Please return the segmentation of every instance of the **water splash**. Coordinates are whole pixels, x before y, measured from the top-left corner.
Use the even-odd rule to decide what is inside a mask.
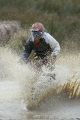
[[[28,109],[33,109],[39,106],[41,103],[42,102],[46,99],[52,96],[58,95],[66,97],[70,99],[75,98],[79,98],[80,96],[80,70],[79,65],[80,63],[79,58],[80,60],[80,55],[73,55],[75,54],[71,55],[61,56],[57,62],[56,63],[55,70],[51,71],[47,71],[47,70],[46,66],[43,70],[43,73],[39,74],[37,78],[37,81],[33,82],[31,86],[32,86],[30,90],[28,95],[29,95],[27,100],[28,102]],[[48,76],[47,77],[48,72],[50,72],[50,74],[55,74],[56,76],[56,80],[54,80],[54,79],[50,77],[52,76]],[[46,75],[43,74],[47,73]],[[76,60],[77,57],[77,62]]]
[[[14,96],[15,99],[22,99],[25,101],[27,108],[34,109],[34,108],[39,106],[41,102],[42,102],[46,99],[52,96],[59,95],[63,95],[63,94],[69,98],[79,97],[80,95],[80,74],[80,70],[79,66],[80,62],[80,55],[79,53],[76,55],[73,54],[61,55],[59,59],[57,60],[55,70],[51,71],[48,71],[48,70],[44,65],[43,69],[43,73],[37,71],[28,64],[27,66],[25,63],[20,63],[20,58],[8,48],[2,48],[1,46],[0,51],[0,81],[3,83],[0,83],[1,86],[7,86],[5,87],[0,87],[1,91],[3,91],[2,94],[0,92],[0,96],[3,100],[5,97],[3,96],[3,92],[4,93],[8,101],[9,100],[14,98],[12,97],[14,94],[15,98]],[[56,75],[56,79],[55,80],[49,76],[47,76],[47,74],[48,72]],[[7,81],[9,82],[6,82]],[[12,93],[12,96],[11,95]]]
[[[29,66],[27,65],[25,65],[25,63],[22,64],[21,65],[19,56],[12,51],[8,48],[4,48],[0,47],[0,87],[1,85],[0,90],[1,91],[0,93],[1,97],[0,95],[1,100],[3,98],[7,99],[5,98],[14,98],[13,97],[18,99],[19,98],[23,98],[24,90],[24,88],[25,84],[29,83],[26,81],[30,81],[33,77],[34,73],[33,70],[32,72]],[[9,100],[11,99],[8,99]]]

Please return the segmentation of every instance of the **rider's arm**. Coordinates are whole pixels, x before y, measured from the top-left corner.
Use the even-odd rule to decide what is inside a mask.
[[[52,50],[52,54],[53,56],[57,56],[60,52],[60,46],[58,42],[58,41],[55,40],[49,33],[45,33],[45,37],[44,35],[46,41],[50,46]]]
[[[30,54],[33,49],[33,42],[29,40],[26,44],[25,47],[23,54],[23,60],[27,61]]]

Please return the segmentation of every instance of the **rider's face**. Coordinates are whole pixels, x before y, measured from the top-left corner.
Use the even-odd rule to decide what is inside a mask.
[[[34,39],[40,39],[42,37],[43,33],[44,32],[36,31],[32,31],[32,36],[33,34]]]

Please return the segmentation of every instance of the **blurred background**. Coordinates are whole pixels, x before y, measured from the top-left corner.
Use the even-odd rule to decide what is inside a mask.
[[[0,20],[3,21],[19,21],[21,25],[21,27],[26,28],[24,29],[29,29],[33,23],[38,21],[43,23],[47,31],[55,38],[59,41],[62,47],[63,48],[67,47],[67,50],[70,50],[71,47],[72,51],[76,49],[79,50],[80,50],[80,46],[79,48],[80,42],[80,0],[45,0],[0,0]],[[24,36],[22,32],[23,37],[22,35],[21,40],[25,37]],[[27,39],[26,35],[25,38]]]

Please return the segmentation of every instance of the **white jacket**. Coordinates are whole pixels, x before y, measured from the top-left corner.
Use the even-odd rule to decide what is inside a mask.
[[[58,42],[58,41],[55,40],[49,33],[45,32],[44,32],[42,37],[46,40],[44,41],[49,44],[53,52],[52,53],[53,57],[54,55],[57,56],[60,52],[60,46]],[[34,41],[34,38],[33,35],[31,40]]]

